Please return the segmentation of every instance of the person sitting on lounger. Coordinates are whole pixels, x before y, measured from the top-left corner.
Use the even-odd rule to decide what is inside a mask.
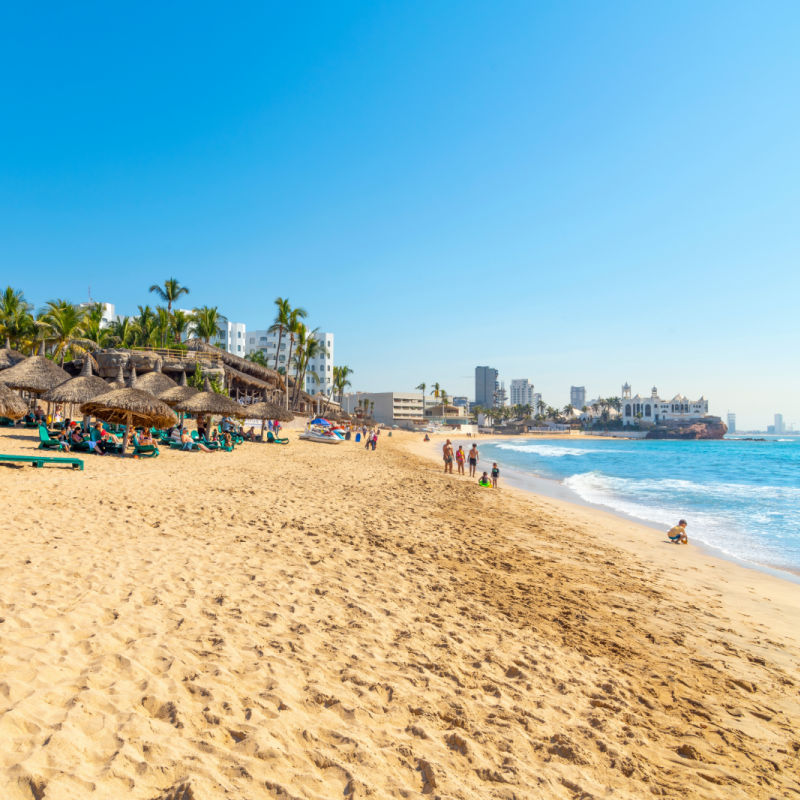
[[[211,450],[200,441],[194,442],[187,429],[184,429],[181,435],[182,450],[192,450],[196,446],[200,450],[204,452],[211,452]]]
[[[153,445],[153,447],[156,443],[153,438],[149,430],[150,429],[144,429],[138,436],[138,446]]]
[[[90,448],[94,453],[102,455],[106,454],[105,442],[103,441],[101,424],[97,422],[90,431],[88,442]]]

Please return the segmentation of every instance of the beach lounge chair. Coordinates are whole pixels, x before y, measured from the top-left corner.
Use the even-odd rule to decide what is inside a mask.
[[[139,441],[138,435],[134,435],[133,440],[134,445],[133,454],[134,457],[158,457],[159,453],[158,447],[153,444],[140,444]]]
[[[271,431],[267,431],[267,443],[284,444],[289,444],[289,438],[276,438]]]
[[[28,456],[6,455],[0,454],[0,463],[11,463],[15,462],[28,463],[35,467],[40,468],[47,464],[61,464],[68,465],[75,469],[84,470],[84,461],[78,458],[58,457],[36,456]]]
[[[39,435],[40,443],[38,449],[51,450],[65,450],[66,446],[64,443],[51,438],[45,426],[40,424],[39,429]]]
[[[209,440],[205,437],[201,438],[196,430],[191,432],[191,436],[195,443],[199,443],[203,445],[211,450],[217,450],[221,448],[219,442],[213,442]]]

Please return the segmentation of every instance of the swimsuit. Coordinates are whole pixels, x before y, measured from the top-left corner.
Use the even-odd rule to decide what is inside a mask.
[[[474,465],[473,466],[477,464],[477,458],[473,457],[470,457],[469,460],[470,465]]]

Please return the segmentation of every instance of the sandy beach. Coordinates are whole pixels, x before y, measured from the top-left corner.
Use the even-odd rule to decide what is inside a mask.
[[[414,434],[384,433],[374,454],[351,442],[332,447],[293,439],[288,446],[245,444],[229,454],[167,452],[149,461],[85,455],[86,470],[0,468],[3,542],[0,593],[0,793],[3,800],[66,800],[91,797],[143,800],[215,800],[219,798],[583,798],[787,798],[800,796],[800,587],[714,558],[694,547],[669,546],[657,532],[605,513],[507,489],[481,491],[468,479],[444,475]],[[1,430],[0,452],[30,454],[36,442],[32,432]]]

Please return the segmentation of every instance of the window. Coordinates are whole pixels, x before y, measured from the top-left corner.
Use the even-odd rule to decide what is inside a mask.
[[[250,337],[250,344],[255,344],[255,337]]]
[[[242,338],[242,333],[241,331],[237,331],[237,338]]]

